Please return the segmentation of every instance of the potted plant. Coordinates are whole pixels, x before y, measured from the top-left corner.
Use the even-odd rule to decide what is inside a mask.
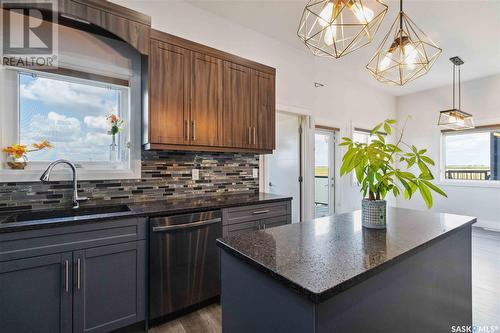
[[[446,197],[446,193],[431,182],[434,178],[428,165],[435,165],[434,161],[426,155],[427,149],[420,150],[404,141],[404,132],[406,124],[401,131],[396,144],[386,143],[385,134],[390,135],[396,122],[395,120],[387,120],[374,127],[370,135],[376,138],[367,144],[354,142],[349,138],[343,137],[340,146],[347,147],[347,151],[343,157],[340,172],[341,176],[354,172],[363,192],[362,209],[362,223],[364,227],[382,229],[386,227],[386,203],[385,198],[387,194],[391,193],[396,197],[403,193],[405,198],[409,199],[418,191],[429,209],[433,205],[432,191]],[[417,169],[416,173],[411,171]]]
[[[52,148],[52,145],[46,140],[41,141],[43,142],[37,143],[32,143],[32,149],[28,149],[27,145],[18,144],[14,144],[3,149],[3,152],[7,153],[8,155],[7,165],[12,169],[20,170],[24,170],[27,165],[28,161],[27,155],[28,153]]]

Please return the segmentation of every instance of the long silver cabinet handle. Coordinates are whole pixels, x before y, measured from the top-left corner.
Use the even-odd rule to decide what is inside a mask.
[[[220,222],[223,220],[220,218],[216,218],[214,219],[204,220],[202,221],[185,224],[174,225],[162,226],[156,226],[152,228],[152,231],[155,232],[169,231],[181,229],[191,228],[196,227],[213,224],[216,223]]]
[[[81,288],[81,260],[79,257],[77,260],[77,289],[80,290]]]
[[[68,293],[69,293],[69,260],[65,260],[65,292]]]
[[[263,214],[268,213],[271,211],[269,210],[264,210],[260,211],[255,211],[251,213],[255,215],[259,214]]]

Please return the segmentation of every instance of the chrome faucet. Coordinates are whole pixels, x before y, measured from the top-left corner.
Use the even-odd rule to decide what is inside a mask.
[[[86,201],[89,199],[86,197],[79,197],[77,190],[78,186],[77,173],[75,165],[71,162],[67,160],[61,159],[62,160],[57,160],[49,164],[47,168],[40,178],[43,183],[46,183],[50,182],[50,175],[54,167],[59,164],[65,164],[69,166],[72,170],[73,174],[73,208],[75,209],[79,208],[79,201]]]

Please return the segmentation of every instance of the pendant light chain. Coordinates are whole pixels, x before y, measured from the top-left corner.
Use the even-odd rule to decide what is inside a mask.
[[[453,95],[452,99],[453,101],[453,109],[455,109],[455,96],[456,92],[455,94],[456,78],[455,80],[456,74],[456,66],[457,65],[453,64]]]
[[[400,12],[399,16],[400,20],[400,30],[403,30],[403,0],[400,0]]]
[[[461,67],[459,64],[458,69],[458,73],[459,89],[459,108],[457,109],[461,110]]]

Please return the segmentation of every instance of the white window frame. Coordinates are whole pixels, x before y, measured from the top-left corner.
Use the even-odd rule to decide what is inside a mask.
[[[451,186],[470,187],[498,188],[500,188],[500,180],[469,180],[447,179],[445,174],[446,168],[446,142],[445,138],[446,136],[466,134],[490,132],[493,130],[485,128],[483,129],[473,129],[465,131],[442,132],[440,136],[440,152],[439,175],[439,185]]]
[[[0,114],[0,147],[5,147],[19,141],[19,73],[29,74],[34,72],[38,76],[103,87],[114,87],[122,89],[121,108],[126,111],[125,119],[127,126],[126,135],[119,135],[119,144],[128,148],[128,161],[124,163],[74,161],[78,169],[78,176],[80,180],[137,179],[141,178],[141,157],[140,128],[137,124],[141,121],[140,112],[131,112],[140,106],[140,102],[135,102],[140,95],[132,90],[140,86],[140,77],[127,77],[130,83],[125,90],[122,86],[50,73],[33,71],[22,69],[4,67],[0,69],[0,82],[5,88],[1,97],[4,102],[0,107],[4,109]],[[7,155],[3,152],[0,161],[0,182],[28,182],[37,181],[50,162],[29,162],[26,170],[11,170],[5,164]],[[61,180],[69,180],[69,168],[59,167],[53,171],[53,181]],[[8,110],[16,110],[16,112],[8,112]]]

